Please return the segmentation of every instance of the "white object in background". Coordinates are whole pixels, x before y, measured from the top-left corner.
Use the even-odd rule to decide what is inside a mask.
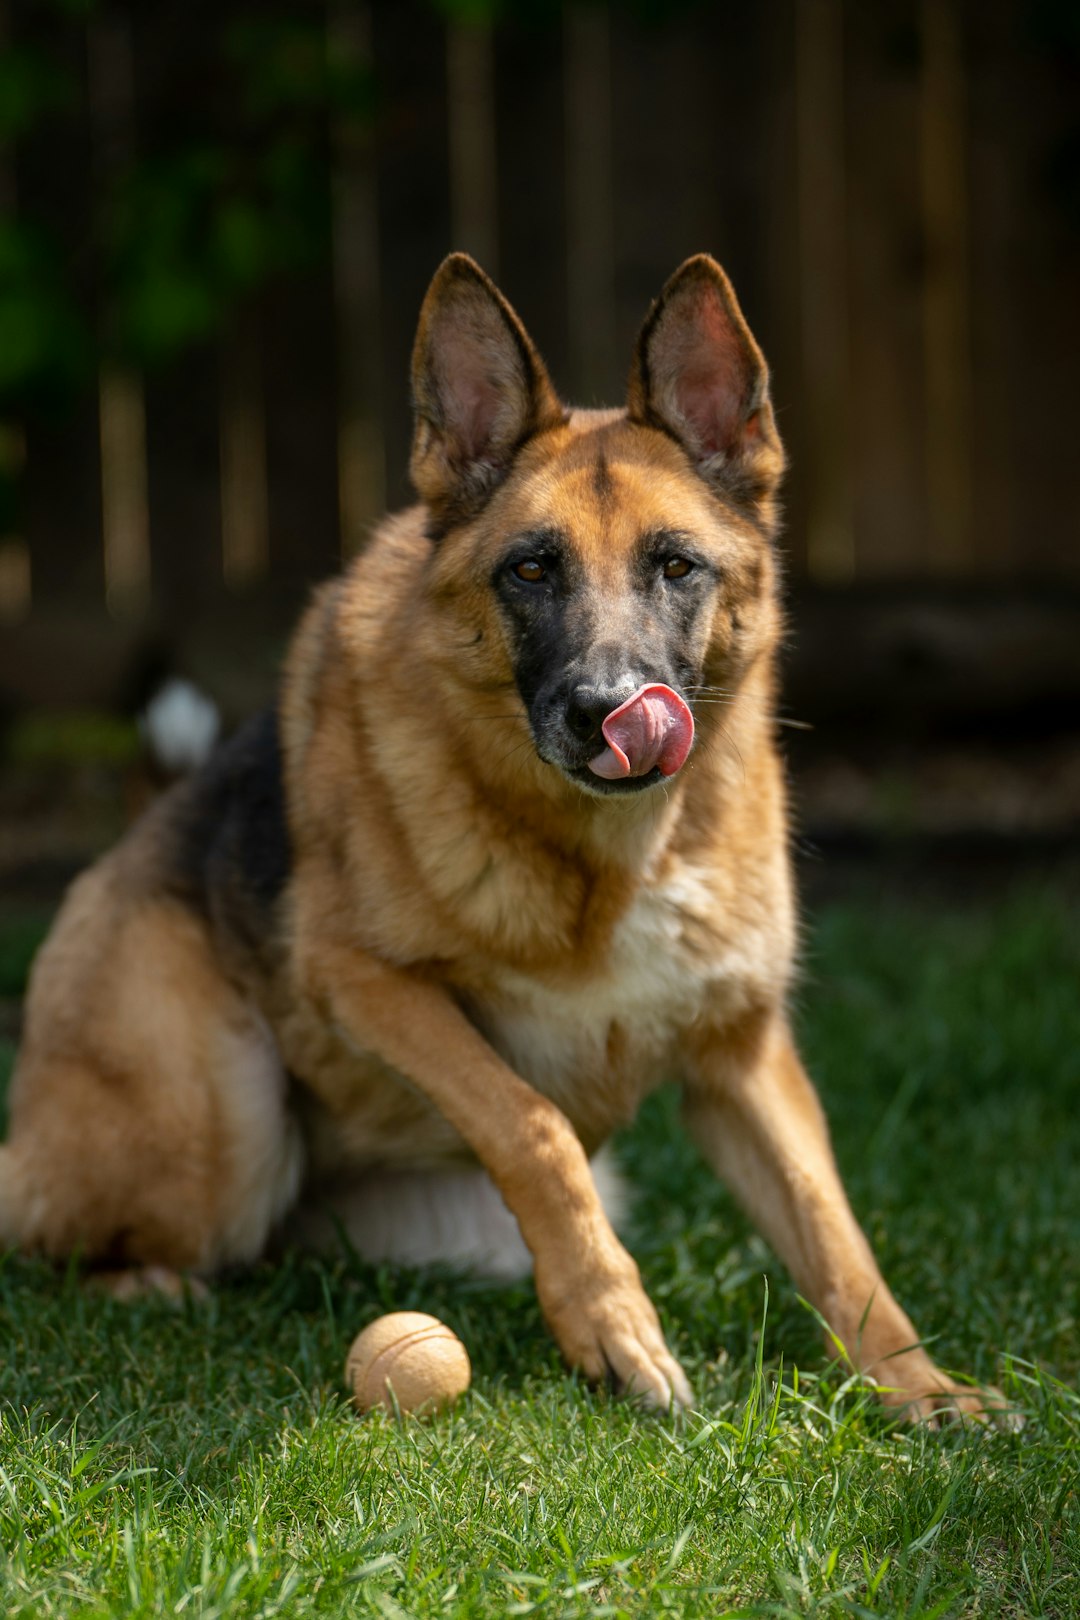
[[[221,730],[221,718],[215,703],[190,682],[181,678],[170,678],[154,696],[139,717],[139,729],[145,743],[160,766],[170,773],[179,775],[195,770],[206,761],[213,749]]]

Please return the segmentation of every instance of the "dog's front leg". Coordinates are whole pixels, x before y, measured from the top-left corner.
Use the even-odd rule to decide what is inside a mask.
[[[658,1407],[688,1403],[692,1395],[683,1371],[668,1350],[653,1306],[643,1289],[636,1264],[616,1238],[598,1198],[585,1151],[569,1122],[557,1107],[521,1079],[498,1056],[441,986],[420,976],[390,967],[348,945],[330,945],[322,938],[303,976],[306,991],[358,1049],[375,1054],[427,1095],[482,1162],[516,1219],[534,1260],[537,1293],[548,1324],[568,1361],[596,1381],[606,1377]],[[349,1111],[349,1096],[321,1094],[325,1103],[340,1115]],[[317,1074],[307,1082],[320,1091]]]
[[[751,1018],[737,1031],[698,1031],[689,1057],[686,1111],[688,1124],[714,1168],[737,1196],[790,1271],[800,1291],[821,1314],[853,1365],[878,1382],[883,1399],[914,1417],[929,1418],[944,1407],[976,1414],[984,1410],[984,1394],[950,1381],[918,1345],[918,1333],[889,1290],[849,1204],[837,1170],[822,1109],[799,1058],[783,1015],[773,1010]]]

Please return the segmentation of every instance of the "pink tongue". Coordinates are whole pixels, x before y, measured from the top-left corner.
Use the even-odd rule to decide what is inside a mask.
[[[588,763],[594,775],[607,779],[644,776],[657,766],[664,776],[672,776],[681,768],[690,750],[694,735],[694,721],[688,706],[676,692],[663,684],[650,684],[642,687],[605,718],[602,728],[607,747]]]

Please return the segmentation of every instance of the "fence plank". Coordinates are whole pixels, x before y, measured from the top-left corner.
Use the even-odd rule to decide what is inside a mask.
[[[665,27],[636,19],[621,8],[612,16],[613,192],[606,205],[614,211],[616,272],[609,297],[614,299],[618,340],[607,397],[618,402],[624,396],[632,345],[649,306],[679,262],[694,253],[707,250],[725,259],[736,233],[722,203],[729,193],[729,168],[722,131],[721,101],[727,71],[715,21],[703,26],[697,15],[678,18]]]
[[[494,51],[490,24],[485,19],[450,24],[447,29],[447,91],[451,212],[454,247],[472,255],[494,279],[499,275],[499,233],[497,211],[497,148],[495,126]]]
[[[810,574],[819,582],[842,584],[853,578],[856,566],[851,508],[849,417],[850,387],[847,252],[846,149],[844,137],[844,14],[842,0],[802,0],[797,7],[796,91],[804,400],[812,402],[807,417],[807,557]]]
[[[269,553],[272,569],[267,582],[278,602],[290,599],[298,610],[308,584],[334,572],[340,564],[335,355],[336,336],[332,267],[326,265],[316,274],[282,280],[266,291],[262,304],[264,398],[269,496]]]
[[[193,622],[221,604],[226,595],[223,564],[221,453],[221,383],[218,349],[208,342],[148,372],[145,385],[148,498],[153,546],[153,627],[169,647],[181,647]]]
[[[373,130],[357,115],[341,114],[332,130],[334,283],[337,332],[338,428],[338,488],[342,553],[346,559],[360,550],[385,505],[386,471],[381,412],[382,336],[377,182]],[[334,0],[328,21],[328,48],[349,68],[371,67],[372,29],[370,5],[358,0]]]
[[[972,373],[972,570],[988,581],[1006,579],[1015,569],[1014,539],[1022,493],[1017,484],[1016,449],[1011,421],[1011,355],[1017,341],[1013,312],[1015,295],[1013,260],[1016,225],[1016,165],[1012,127],[1015,67],[1002,24],[1003,5],[986,3],[967,10],[968,42],[980,65],[969,86]]]
[[[923,216],[919,161],[920,146],[919,11],[915,0],[882,0],[878,6],[849,6],[845,42],[848,55],[848,115],[850,394],[856,577],[866,581],[901,576],[928,567],[923,320]],[[804,415],[815,409],[811,396],[802,403]]]
[[[498,170],[501,282],[539,347],[559,392],[572,399],[576,386],[569,355],[568,290],[562,268],[567,262],[567,230],[565,177],[567,129],[564,100],[562,29],[542,21],[510,15],[496,35],[496,140],[504,157]]]
[[[130,366],[108,359],[101,367],[98,391],[101,469],[101,502],[106,604],[112,614],[138,616],[148,605],[151,587],[151,566],[147,480],[145,403],[141,376]],[[98,194],[106,195],[130,161],[134,144],[134,75],[131,33],[126,19],[120,14],[103,12],[91,18],[87,26],[88,85]],[[107,338],[111,311],[102,306],[98,314]]]
[[[925,399],[924,432],[927,503],[931,541],[928,562],[935,571],[954,576],[970,571],[972,560],[970,438],[971,398],[968,236],[967,117],[961,17],[955,0],[921,0],[921,133],[920,151],[925,248],[923,328]]]
[[[219,418],[222,569],[226,586],[240,592],[258,583],[268,572],[268,499],[265,416],[261,356],[261,332],[255,313],[248,309],[235,318],[222,346]]]
[[[980,24],[980,71],[986,58],[999,73],[998,126],[992,133],[1002,160],[997,178],[1004,190],[1004,275],[994,277],[998,294],[992,309],[984,304],[980,338],[985,343],[989,325],[1004,379],[997,400],[1004,419],[1011,490],[1010,573],[1019,577],[1080,582],[1080,524],[1072,482],[1076,451],[1076,378],[1080,339],[1080,209],[1076,179],[1080,164],[1080,90],[1074,16],[1069,7],[1034,10],[998,0],[987,0],[985,24],[982,7],[972,7],[972,18]],[[990,245],[979,243],[975,250],[980,279]]]
[[[375,6],[373,13],[374,56],[383,97],[377,139],[380,245],[380,279],[383,289],[383,422],[386,446],[388,501],[398,506],[413,498],[407,475],[411,430],[409,361],[420,303],[435,267],[453,246],[447,141],[448,121],[445,30],[433,22],[430,8],[413,0],[397,0],[393,6]]]
[[[614,301],[615,289],[612,107],[611,19],[607,6],[568,5],[564,13],[565,65],[565,179],[567,203],[567,287],[571,356],[571,377],[575,400],[587,406],[607,404],[613,397],[616,369]]]
[[[9,419],[0,422],[0,477],[10,493],[13,510],[10,518],[0,523],[0,624],[11,625],[21,622],[30,612],[32,585],[31,557],[28,542],[19,531],[21,514],[17,512],[26,459],[26,438],[23,423]],[[0,217],[14,218],[17,206],[17,188],[14,155],[9,142],[0,139]],[[0,0],[0,53],[11,45],[11,17],[7,0]]]
[[[758,84],[762,121],[760,141],[762,168],[759,187],[762,199],[761,260],[757,293],[762,312],[756,328],[769,362],[776,420],[788,454],[788,470],[784,487],[784,554],[792,574],[807,573],[808,429],[802,405],[802,355],[799,223],[799,196],[795,158],[797,147],[797,115],[794,91],[797,36],[795,9],[800,0],[778,0],[769,8],[756,8],[761,39]]]

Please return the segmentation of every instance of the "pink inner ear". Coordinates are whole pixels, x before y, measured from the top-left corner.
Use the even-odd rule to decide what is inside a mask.
[[[463,330],[451,330],[444,335],[439,359],[440,391],[449,427],[459,455],[466,461],[481,459],[490,445],[498,413],[500,397],[498,379],[492,375],[483,334],[467,328]]]
[[[669,318],[677,325],[677,334],[673,334],[672,381],[675,407],[689,429],[702,457],[730,450],[743,427],[742,417],[750,381],[750,369],[745,349],[716,289],[705,285],[685,297],[686,309],[673,309]]]
[[[477,376],[459,381],[454,402],[455,423],[461,449],[466,460],[480,460],[490,444],[498,406],[498,394],[490,379]]]

